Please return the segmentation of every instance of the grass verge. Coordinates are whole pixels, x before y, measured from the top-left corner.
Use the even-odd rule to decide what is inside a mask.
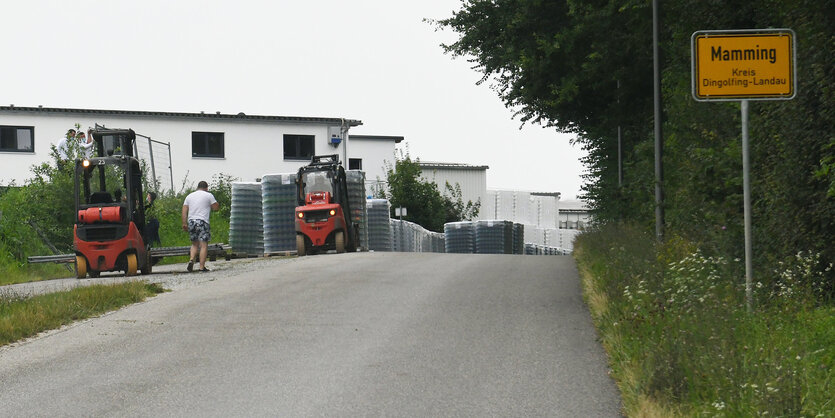
[[[755,298],[758,302],[753,313],[746,312],[741,261],[703,255],[692,243],[671,239],[657,247],[652,236],[622,227],[587,233],[577,240],[574,253],[582,278],[585,298],[609,356],[613,375],[621,391],[626,415],[634,417],[719,416],[835,416],[835,338],[835,307],[814,296],[817,274],[813,270],[797,267],[808,265],[809,256],[799,256],[795,265],[784,265],[782,271],[772,272],[773,280],[767,285],[757,284]]]
[[[44,331],[58,328],[69,323],[94,316],[134,303],[139,302],[164,291],[159,285],[142,282],[131,282],[111,285],[95,285],[77,288],[69,291],[34,296],[26,298],[0,297],[0,347],[38,334]]]
[[[69,270],[62,264],[45,263],[43,264],[14,263],[4,264],[0,261],[0,286],[14,284],[61,278],[75,277],[74,270]],[[72,264],[66,264],[72,268]]]

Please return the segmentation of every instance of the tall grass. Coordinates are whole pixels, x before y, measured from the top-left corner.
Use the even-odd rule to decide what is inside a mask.
[[[156,284],[150,284],[142,282],[129,282],[115,285],[95,285],[77,288],[72,290],[24,298],[6,297],[0,296],[0,346],[33,336],[43,331],[57,328],[75,321],[104,313],[132,303],[140,302],[150,296],[163,292],[163,289]]]
[[[582,235],[575,246],[575,253],[583,278],[585,295],[611,361],[615,377],[622,392],[627,413],[634,416],[835,416],[835,378],[835,308],[822,295],[824,276],[820,261],[814,255],[801,253],[792,261],[781,265],[780,271],[770,272],[773,278],[766,287],[761,280],[756,287],[756,310],[748,314],[744,302],[744,267],[741,260],[704,255],[693,243],[671,237],[664,245],[656,245],[654,237],[626,227],[610,228]]]

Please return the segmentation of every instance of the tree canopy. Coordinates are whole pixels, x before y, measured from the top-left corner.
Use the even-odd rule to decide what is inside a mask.
[[[832,35],[834,0],[804,0],[724,1],[679,0],[661,2],[660,40],[663,102],[665,212],[668,230],[737,256],[741,250],[743,209],[739,103],[695,103],[690,92],[690,37],[694,31],[716,29],[789,28],[796,32],[798,95],[791,101],[751,102],[750,127],[755,241],[759,260],[772,263],[804,249],[822,253],[827,260],[835,260],[835,248],[830,244],[835,231],[835,39]],[[523,122],[538,123],[576,135],[576,143],[588,152],[583,193],[601,222],[622,221],[654,226],[654,183],[652,73],[652,9],[650,0],[466,0],[451,17],[434,22],[437,28],[453,30],[459,37],[442,48],[454,57],[465,57]],[[618,184],[617,135],[620,126],[623,140],[623,187]]]

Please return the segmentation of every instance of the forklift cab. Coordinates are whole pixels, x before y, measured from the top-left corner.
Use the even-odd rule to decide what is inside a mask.
[[[345,171],[339,162],[338,155],[328,155],[324,156],[315,156],[310,164],[299,169],[297,177],[297,196],[298,206],[303,206],[309,203],[308,200],[309,195],[316,193],[324,192],[329,194],[331,200],[325,203],[332,203],[341,205],[348,211],[348,203],[347,184]]]
[[[96,156],[101,157],[120,155],[125,155],[131,157],[135,157],[135,145],[136,133],[131,129],[107,129],[99,128],[94,130],[92,135],[95,142]]]
[[[146,205],[143,197],[141,168],[139,162],[134,158],[120,155],[112,157],[96,157],[76,161],[76,180],[75,185],[76,205],[79,215],[79,221],[86,223],[92,222],[90,216],[94,216],[97,212],[108,213],[110,222],[126,223],[133,222],[141,231],[145,224],[145,213]]]

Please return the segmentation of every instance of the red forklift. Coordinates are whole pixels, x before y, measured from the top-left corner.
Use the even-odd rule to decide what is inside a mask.
[[[74,244],[77,278],[98,277],[101,272],[124,271],[126,276],[134,276],[139,270],[143,275],[151,273],[152,267],[150,244],[143,235],[146,226],[145,211],[152,203],[152,199],[146,202],[142,188],[142,169],[139,161],[134,155],[135,132],[130,129],[107,129],[97,128],[93,133],[97,157],[78,159],[75,163],[74,189],[77,218],[74,230]]]
[[[332,155],[314,156],[310,164],[299,169],[296,177],[298,205],[295,209],[295,226],[298,256],[334,250],[338,253],[353,252],[357,250],[359,239],[359,226],[351,222],[346,175],[337,154]]]

